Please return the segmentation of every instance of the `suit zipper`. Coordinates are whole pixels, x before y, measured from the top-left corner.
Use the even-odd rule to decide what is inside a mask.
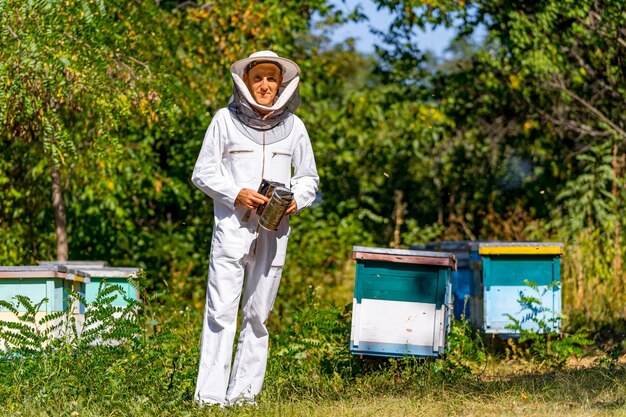
[[[263,132],[262,153],[262,169],[261,173],[262,173],[261,177],[262,181],[264,177],[265,155],[265,132]],[[254,244],[253,254],[256,255],[256,251],[257,247],[259,230],[260,226],[257,224],[256,232],[256,236]]]
[[[263,145],[262,162],[262,173],[261,178],[263,181],[264,177],[264,173],[265,157],[265,132],[263,132],[263,140],[262,147]]]

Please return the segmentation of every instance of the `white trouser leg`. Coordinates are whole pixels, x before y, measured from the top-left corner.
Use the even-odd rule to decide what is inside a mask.
[[[241,330],[227,394],[227,401],[231,403],[241,400],[252,402],[262,387],[267,363],[269,338],[266,323],[273,306],[279,286],[287,241],[286,235],[276,239],[276,234],[261,230],[257,239],[257,246],[255,258],[248,271],[246,279],[242,304],[242,321]]]
[[[232,350],[237,322],[237,314],[244,276],[243,254],[247,252],[245,238],[235,245],[231,243],[227,246],[213,238],[213,243],[207,285],[207,294],[200,350],[200,361],[196,389],[194,399],[201,403],[214,403],[225,404],[226,393],[232,357]]]

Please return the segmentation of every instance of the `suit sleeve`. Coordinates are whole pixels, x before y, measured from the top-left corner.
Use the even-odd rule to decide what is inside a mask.
[[[234,209],[235,200],[241,188],[237,186],[231,178],[225,174],[222,164],[223,144],[222,135],[223,129],[220,115],[218,112],[211,122],[206,132],[201,149],[192,174],[192,182],[202,191],[209,196],[215,201],[223,204],[232,209]]]
[[[291,189],[294,194],[294,198],[297,204],[297,212],[311,205],[315,199],[319,182],[319,178],[316,167],[312,146],[307,131],[302,124],[302,131],[299,136],[296,146],[293,153],[292,165],[294,169],[294,174],[291,180]]]

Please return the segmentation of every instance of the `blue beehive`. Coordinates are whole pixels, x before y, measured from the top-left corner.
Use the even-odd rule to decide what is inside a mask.
[[[35,304],[46,298],[47,302],[42,305],[44,314],[59,311],[66,311],[71,307],[68,303],[70,289],[84,296],[85,292],[85,284],[90,282],[89,275],[83,271],[68,268],[62,265],[50,266],[40,265],[42,266],[0,266],[0,299],[12,302],[15,295],[22,295],[27,297]],[[78,305],[75,313],[84,313],[84,306]]]
[[[138,289],[129,282],[129,278],[137,278],[138,268],[104,267],[101,268],[85,268],[84,270],[90,274],[91,282],[87,285],[85,294],[87,303],[90,304],[96,299],[100,286],[115,285],[121,287],[124,295],[119,294],[115,294],[115,299],[111,304],[114,306],[125,306],[129,304],[124,297],[131,300],[139,300]]]
[[[354,296],[350,348],[353,354],[384,356],[403,356],[407,355],[427,357],[443,354],[449,329],[450,274],[456,267],[455,255],[450,253],[363,247],[356,245],[353,249],[353,257],[357,262]]]
[[[85,298],[89,306],[97,297],[98,293],[101,286],[115,285],[121,287],[124,295],[116,293],[110,294],[116,298],[110,305],[117,306],[125,306],[129,303],[124,299],[139,300],[139,295],[137,289],[129,282],[129,278],[137,278],[138,268],[128,267],[109,267],[105,261],[68,261],[64,262],[40,262],[41,265],[62,265],[67,267],[79,268],[90,275],[90,282],[85,285]]]
[[[470,257],[479,258],[481,262],[475,262],[474,272],[471,290],[472,294],[471,321],[474,327],[486,333],[514,336],[517,332],[509,327],[514,323],[511,317],[518,320],[523,329],[532,330],[545,330],[538,327],[533,318],[543,320],[550,330],[559,331],[561,307],[560,274],[560,258],[563,252],[563,243],[513,242],[490,242],[478,244],[478,251],[471,252]],[[520,303],[521,297],[532,297],[538,300],[540,304],[534,303],[530,304]]]
[[[67,312],[77,315],[84,314],[84,306],[77,300],[70,304],[69,290],[71,290],[83,296],[85,295],[85,284],[89,283],[89,275],[85,272],[59,265],[42,265],[38,266],[0,266],[0,299],[11,303],[16,304],[14,297],[18,295],[28,297],[32,303],[36,304],[47,298],[36,317],[37,322],[48,314],[56,312]],[[0,307],[0,320],[14,322],[19,319],[12,312]],[[25,306],[19,305],[18,312],[26,313]],[[53,322],[47,322],[48,327]]]
[[[463,317],[468,318],[471,316],[470,288],[472,279],[470,256],[471,249],[477,247],[477,242],[473,241],[442,241],[429,243],[424,247],[428,250],[434,250],[452,253],[456,256],[457,266],[456,271],[453,271],[451,276],[452,290],[452,308],[455,319],[459,320]]]

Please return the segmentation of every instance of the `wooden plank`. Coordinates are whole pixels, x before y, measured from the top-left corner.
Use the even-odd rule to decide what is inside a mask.
[[[87,283],[91,282],[89,274],[84,273],[81,271],[68,271],[67,276],[66,274],[65,279],[68,281],[73,281],[83,283]]]
[[[50,270],[41,270],[37,271],[0,271],[0,279],[5,278],[60,278],[64,279],[66,276],[66,272],[58,272]]]
[[[126,280],[130,277],[132,278],[136,278],[139,271],[139,269],[130,267],[122,268],[107,267],[107,268],[90,268],[80,268],[80,271],[85,273],[94,278],[121,278]]]
[[[353,252],[353,259],[382,261],[413,264],[431,265],[449,267],[456,269],[456,264],[452,258],[439,258],[416,256],[395,255],[387,254],[368,253],[360,252]]]
[[[433,251],[411,250],[403,249],[381,248],[377,247],[357,246],[353,246],[353,252],[364,253],[380,254],[385,255],[408,256],[420,256],[432,258],[450,258],[454,256],[454,253],[443,252]]]
[[[559,255],[563,254],[563,247],[559,246],[491,246],[487,247],[479,247],[479,255]]]
[[[37,261],[37,264],[41,266],[60,266],[76,268],[81,268],[79,269],[88,268],[103,268],[108,266],[107,261]]]

